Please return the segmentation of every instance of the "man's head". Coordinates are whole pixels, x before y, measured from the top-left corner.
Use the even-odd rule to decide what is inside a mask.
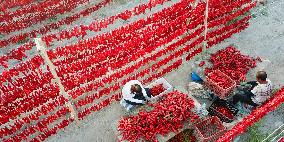
[[[265,71],[258,71],[256,75],[256,80],[259,82],[265,82],[267,78],[267,75]]]
[[[140,85],[136,84],[135,84],[131,86],[131,92],[133,93],[136,92],[134,93],[138,93],[142,92],[142,89]]]

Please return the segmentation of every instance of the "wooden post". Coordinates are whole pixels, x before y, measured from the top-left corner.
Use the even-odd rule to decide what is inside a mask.
[[[68,101],[66,105],[69,109],[71,113],[71,118],[72,118],[77,122],[78,126],[80,123],[78,119],[78,117],[75,111],[73,104],[71,103],[71,99],[68,94],[65,90],[62,84],[60,79],[57,74],[55,70],[55,67],[49,58],[46,51],[44,42],[43,42],[41,38],[35,38],[34,40],[36,44],[37,49],[39,53],[42,57],[49,67],[51,72],[55,79],[55,81],[58,85],[60,90],[60,94],[62,94],[64,98],[66,98]]]
[[[204,26],[205,27],[204,34],[203,48],[202,53],[202,60],[204,57],[205,52],[207,49],[207,39],[208,25],[208,18],[209,4],[209,0],[206,0],[206,7],[205,11],[204,15],[205,13]]]

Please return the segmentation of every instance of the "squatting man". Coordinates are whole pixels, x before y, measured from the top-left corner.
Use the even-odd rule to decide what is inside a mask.
[[[132,80],[128,82],[127,82],[122,89],[122,98],[120,102],[121,105],[126,108],[127,111],[129,111],[135,107],[136,106],[144,105],[151,97],[152,96],[149,88],[144,88],[141,83],[137,80]]]
[[[247,82],[251,87],[247,89],[243,89],[243,91],[244,93],[234,95],[232,100],[231,100],[234,105],[235,105],[239,102],[242,102],[249,105],[253,106],[254,108],[260,105],[266,101],[271,96],[273,88],[272,82],[267,78],[267,73],[264,71],[258,71],[256,75],[256,81],[253,81]]]

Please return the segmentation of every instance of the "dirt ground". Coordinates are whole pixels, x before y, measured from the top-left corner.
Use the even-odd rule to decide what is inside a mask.
[[[258,6],[252,13],[254,17],[251,21],[251,25],[247,29],[216,46],[210,49],[211,53],[232,44],[236,46],[242,53],[254,57],[259,56],[263,59],[266,59],[272,62],[264,69],[268,72],[269,79],[278,87],[284,85],[284,77],[282,74],[284,70],[284,1],[280,0],[274,0],[274,4],[270,0],[266,6]],[[82,126],[79,128],[74,124],[67,127],[65,131],[59,132],[59,134],[51,137],[46,141],[53,142],[112,142],[117,141],[117,137],[114,131],[115,122],[125,115],[125,111],[121,107],[118,102],[117,102],[97,113],[95,113],[89,116],[82,122]],[[192,61],[183,65],[177,70],[165,76],[166,79],[176,88],[186,90],[186,87],[189,81],[189,75],[192,70],[191,65]],[[283,125],[284,119],[283,106],[267,116],[262,120],[262,126],[261,131],[264,133],[269,133],[282,123]],[[254,75],[258,68],[250,71],[248,77],[249,81],[254,79]],[[247,137],[245,134],[241,137]],[[244,138],[240,141],[246,141]]]

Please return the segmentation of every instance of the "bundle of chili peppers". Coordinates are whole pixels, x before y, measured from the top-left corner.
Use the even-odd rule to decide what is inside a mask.
[[[17,1],[11,0],[6,0],[2,2],[2,0],[0,6],[1,11],[5,12],[3,13],[7,13],[6,11],[8,10],[6,9],[13,8],[19,6],[25,6],[35,1],[36,0],[21,0]]]
[[[181,93],[176,91],[173,91],[168,94],[160,101],[155,104],[150,105],[154,109],[148,112],[144,111],[139,112],[138,115],[126,117],[120,120],[118,125],[118,129],[122,136],[124,140],[128,140],[132,142],[136,141],[142,138],[148,141],[156,141],[156,135],[158,134],[165,135],[172,131],[176,132],[183,127],[183,121],[190,119],[194,121],[199,117],[190,110],[194,108],[194,104],[193,100],[189,99],[186,94]]]
[[[243,55],[235,48],[231,46],[230,46],[226,48],[218,51],[214,54],[212,54],[210,60],[213,64],[213,67],[211,68],[206,68],[205,70],[205,74],[207,74],[213,70],[220,70],[238,83],[240,83],[240,81],[243,81],[247,78],[245,77],[249,69],[256,67],[256,63],[255,59],[245,55]]]
[[[163,86],[163,84],[160,84],[156,85],[151,88],[150,87],[150,91],[152,95],[152,96],[156,96],[165,91],[166,90]]]
[[[223,136],[219,138],[217,142],[224,142],[233,141],[234,138],[240,134],[246,131],[247,128],[251,126],[255,123],[259,121],[259,120],[270,112],[273,111],[282,104],[283,104],[284,100],[284,87],[283,87],[278,91],[266,102],[252,111],[251,113],[240,122],[235,125],[232,129],[226,132]]]
[[[104,28],[105,28],[110,24],[111,24],[120,17],[125,14],[130,12],[133,14],[130,16],[137,15],[144,13],[146,12],[144,11],[150,8],[151,8],[150,2],[147,4],[142,4],[130,10],[127,10],[118,14],[114,16],[108,17],[99,21],[95,21],[93,22],[89,25],[83,25],[77,26],[70,30],[65,30],[59,33],[52,34],[42,37],[42,38],[46,43],[49,47],[50,44],[54,39],[59,41],[65,39],[69,39],[73,37],[83,37],[87,34],[86,33],[87,30],[92,31],[99,31]],[[90,8],[84,10],[79,13],[73,15],[54,23],[52,23],[43,27],[39,29],[33,30],[29,32],[25,33],[21,33],[20,35],[13,36],[9,38],[4,40],[0,40],[0,48],[5,46],[11,43],[16,43],[25,39],[28,37],[32,38],[36,37],[36,34],[40,34],[43,35],[45,34],[52,29],[56,29],[63,25],[69,24],[75,21],[79,18],[83,16],[86,16],[102,7],[106,5],[111,1],[109,0],[105,0]],[[161,4],[169,0],[161,0],[163,1],[158,1],[157,3]]]
[[[14,136],[14,138],[10,138],[10,140],[14,140],[13,139],[18,137],[19,136],[23,139],[27,137],[28,137],[37,131],[38,131],[42,132],[46,127],[47,129],[47,125],[66,115],[67,112],[69,112],[68,108],[66,107],[61,108],[63,109],[58,109],[58,106],[59,107],[64,105],[67,101],[64,97],[60,96],[61,97],[58,97],[52,101],[43,105],[34,112],[22,118],[18,118],[14,123],[7,125],[3,128],[0,129],[0,138],[2,138],[5,136],[11,135],[18,131],[20,131],[20,133],[19,134]],[[55,110],[57,107],[57,111],[50,115],[47,114]],[[40,117],[42,117],[45,116],[45,118],[39,121]],[[34,125],[29,126],[31,125],[29,124],[36,122],[38,122]],[[30,127],[23,127],[27,125]],[[8,118],[9,120],[9,116],[7,116]]]
[[[5,14],[0,16],[0,17],[5,23],[2,27],[1,25],[0,32],[3,33],[8,33],[25,28],[42,21],[54,16],[59,13],[62,14],[66,12],[68,12],[75,8],[80,4],[82,4],[88,2],[88,0],[84,0],[76,1],[75,0],[67,1],[64,0],[63,2],[59,1],[57,1],[45,0],[45,1],[32,5],[28,7],[24,7],[13,12],[9,13],[5,13]],[[31,13],[30,15],[26,16],[27,13]],[[33,14],[33,13],[37,13],[38,14]]]
[[[218,71],[213,71],[207,76],[208,78],[208,80],[209,78],[208,83],[210,79],[210,83],[211,82],[215,85],[216,85],[221,88],[223,89],[227,89],[233,86],[234,84],[234,82],[229,78],[221,72],[217,70]]]
[[[234,116],[230,110],[226,107],[222,106],[216,106],[215,109],[220,113],[230,119],[233,119],[234,117]]]

